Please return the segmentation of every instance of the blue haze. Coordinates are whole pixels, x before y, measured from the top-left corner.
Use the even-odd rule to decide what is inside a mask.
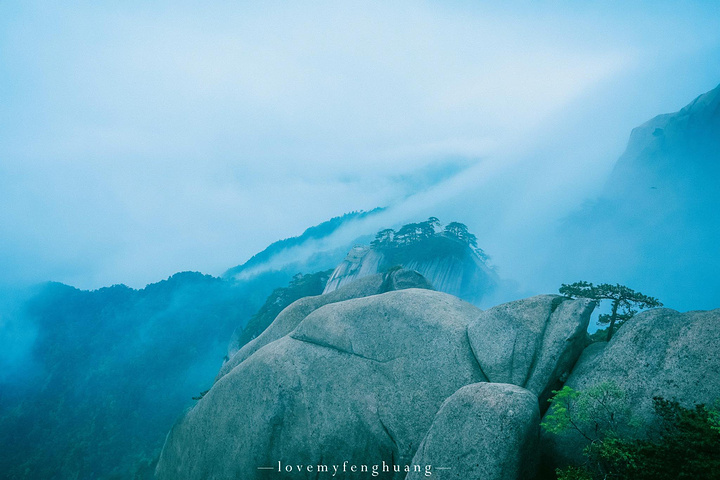
[[[539,228],[532,220],[553,221],[598,192],[633,127],[661,112],[677,110],[695,96],[715,86],[720,76],[719,8],[715,2],[654,2],[652,6],[623,2],[506,2],[497,7],[460,2],[394,3],[315,2],[300,7],[277,2],[240,6],[233,2],[124,2],[120,4],[30,2],[4,2],[0,8],[0,247],[0,284],[13,285],[52,280],[90,289],[122,282],[138,288],[186,269],[218,275],[278,239],[296,235],[309,226],[349,211],[394,205],[423,219],[436,205],[429,199],[412,205],[413,194],[429,185],[406,180],[429,166],[460,158],[470,163],[498,162],[493,171],[478,174],[492,187],[457,189],[437,197],[448,205],[442,217],[462,219],[476,231],[493,224],[486,248],[516,276],[523,259],[497,239],[516,234],[531,239]],[[473,195],[494,204],[492,213],[473,207]],[[530,206],[517,200],[531,189],[536,197]],[[537,280],[528,289],[546,288]]]
[[[0,437],[13,446],[0,459],[20,471],[62,466],[61,479],[150,473],[168,426],[212,381],[232,332],[298,270],[330,268],[353,242],[381,229],[433,217],[467,223],[507,284],[493,302],[556,291],[561,281],[623,282],[680,310],[720,307],[718,276],[718,175],[720,107],[703,128],[658,133],[671,147],[623,157],[627,175],[615,168],[632,130],[661,113],[675,112],[720,83],[720,5],[716,2],[503,2],[501,7],[467,2],[314,2],[310,4],[164,1],[124,3],[17,1],[0,4]],[[385,209],[282,244],[292,247],[252,258],[270,244],[345,213],[378,208]],[[222,273],[248,261],[253,273],[237,282]],[[671,165],[653,185],[642,183],[660,160]],[[89,448],[105,426],[111,434],[101,448]]]

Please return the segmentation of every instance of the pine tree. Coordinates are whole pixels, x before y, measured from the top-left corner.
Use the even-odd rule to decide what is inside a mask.
[[[598,322],[604,324],[609,324],[607,335],[607,342],[612,338],[616,324],[619,326],[637,313],[636,307],[641,309],[659,307],[663,304],[656,298],[648,296],[622,285],[600,284],[596,286],[589,282],[581,281],[568,285],[563,283],[559,290],[561,294],[571,297],[587,298],[599,301],[606,300],[612,300],[611,313],[600,315]]]

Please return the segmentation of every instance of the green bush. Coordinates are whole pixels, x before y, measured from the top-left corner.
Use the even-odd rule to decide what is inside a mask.
[[[720,479],[720,410],[717,403],[712,409],[701,404],[688,409],[677,402],[658,397],[653,398],[653,406],[658,424],[644,425],[645,435],[639,438],[629,435],[635,425],[629,415],[624,393],[613,382],[606,382],[586,391],[578,391],[565,387],[556,393],[552,405],[541,426],[550,433],[560,433],[573,428],[587,440],[588,444],[583,453],[586,459],[584,465],[573,465],[556,471],[559,480],[577,480],[620,479],[637,480]]]

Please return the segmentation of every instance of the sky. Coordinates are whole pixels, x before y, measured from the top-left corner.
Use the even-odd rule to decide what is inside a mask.
[[[216,275],[248,259],[273,241],[302,233],[305,228],[346,212],[389,205],[388,223],[432,216],[466,222],[496,262],[515,275],[526,267],[527,241],[598,192],[635,126],[660,113],[675,111],[720,82],[720,4],[713,2],[481,2],[194,2],[71,2],[13,1],[0,3],[0,287],[52,280],[90,289],[121,282],[137,288],[187,269]]]

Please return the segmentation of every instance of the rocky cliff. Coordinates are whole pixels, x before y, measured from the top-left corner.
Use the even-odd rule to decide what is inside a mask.
[[[720,210],[720,117],[720,86],[697,98],[679,111],[657,116],[632,131],[626,150],[618,160],[615,167],[598,199],[565,225],[560,242],[564,244],[561,251],[574,255],[572,263],[578,265],[577,276],[587,276],[589,265],[596,265],[594,275],[619,279],[622,283],[637,285],[678,308],[715,308],[720,284],[720,278],[716,273],[720,267],[720,257],[717,253],[717,246],[720,242],[720,222],[710,221]]]
[[[686,106],[677,112],[659,115],[634,129],[631,133],[626,150],[619,159],[605,187],[605,195],[610,197],[633,190],[640,196],[655,196],[647,189],[670,189],[673,194],[687,188],[694,190],[697,185],[705,184],[712,179],[717,179],[720,167],[717,160],[720,153],[720,85],[713,90],[699,96]],[[705,195],[713,192],[697,192]]]
[[[487,264],[480,251],[458,238],[447,234],[430,234],[410,242],[401,243],[397,242],[375,242],[371,245],[359,245],[354,247],[332,273],[323,293],[329,293],[360,278],[381,272],[393,267],[401,267],[416,271],[425,277],[436,290],[454,295],[472,303],[478,303],[500,283],[497,275]]]

